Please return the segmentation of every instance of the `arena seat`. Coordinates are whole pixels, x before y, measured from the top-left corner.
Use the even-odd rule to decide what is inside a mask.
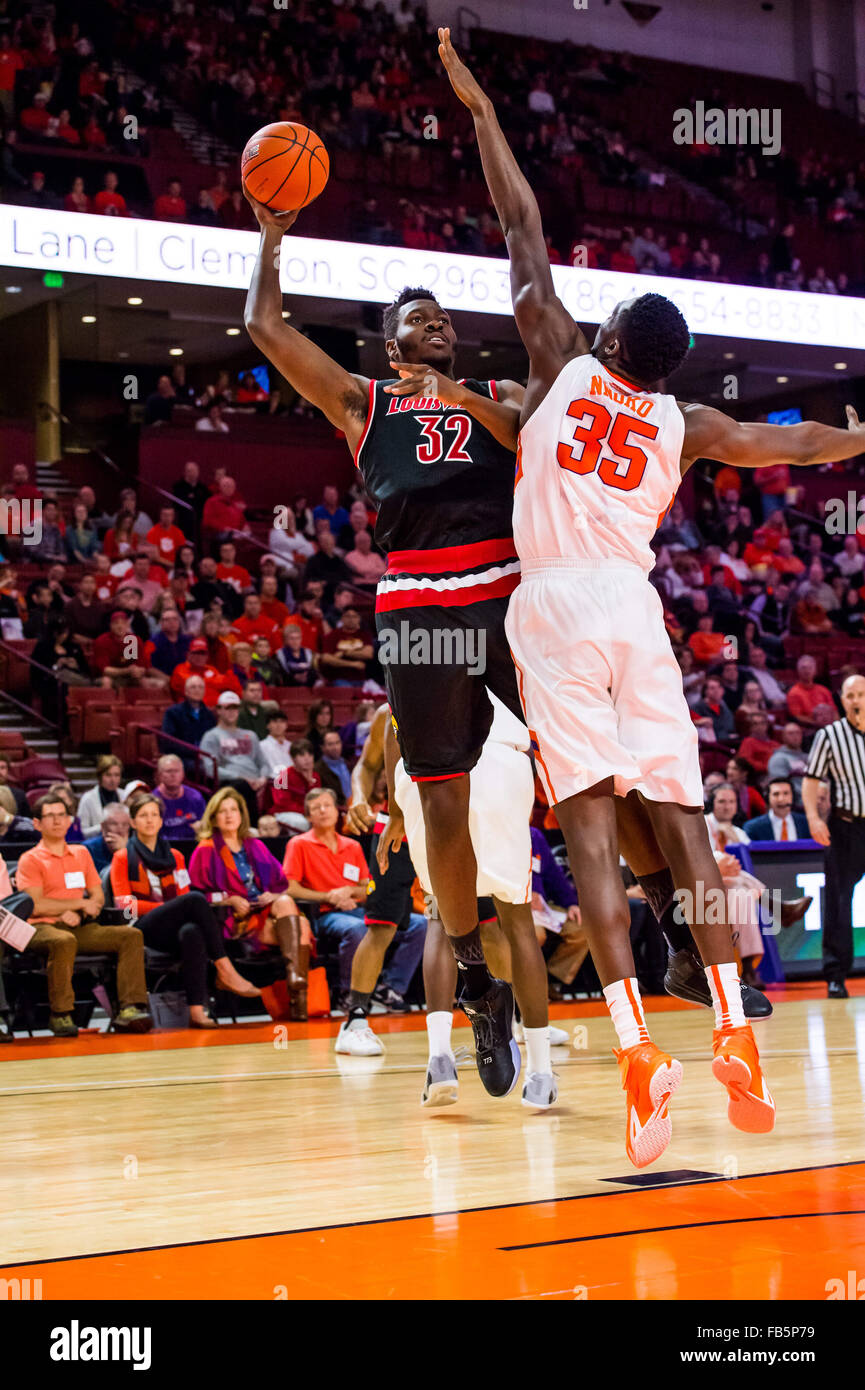
[[[35,756],[23,760],[16,768],[16,777],[20,785],[28,792],[32,787],[37,786],[41,788],[57,781],[66,781],[68,774],[62,762],[56,758]]]
[[[12,764],[20,765],[23,760],[29,756],[29,750],[21,733],[16,730],[0,731],[0,757],[4,757]],[[16,765],[15,770],[17,776],[18,769]]]

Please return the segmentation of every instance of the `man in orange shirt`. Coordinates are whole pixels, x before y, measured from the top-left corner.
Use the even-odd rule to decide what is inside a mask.
[[[236,676],[230,671],[221,674],[208,660],[208,644],[205,638],[194,638],[190,645],[187,660],[176,667],[171,677],[170,688],[177,699],[183,699],[186,682],[191,676],[200,676],[204,682],[204,705],[211,710],[215,707],[220,694],[229,689],[241,697],[242,689]]]
[[[725,634],[713,631],[714,619],[712,613],[702,613],[698,618],[697,629],[688,640],[688,645],[693,653],[695,661],[702,665],[709,665],[720,657],[725,641]]]
[[[154,548],[158,563],[167,569],[173,567],[177,549],[187,543],[187,538],[175,523],[175,508],[169,505],[160,509],[159,522],[150,529],[146,537],[146,542]]]
[[[155,200],[153,211],[154,219],[179,222],[186,220],[187,212],[187,204],[182,195],[182,189],[181,180],[172,177],[167,184],[166,191]]]
[[[218,490],[205,503],[202,515],[202,526],[205,531],[218,533],[234,531],[249,532],[250,528],[245,516],[242,503],[238,496],[234,479],[226,475],[219,479]]]
[[[827,706],[835,716],[836,708],[830,689],[816,683],[814,677],[816,673],[817,665],[813,656],[805,654],[798,659],[796,668],[798,680],[790,688],[787,695],[787,704],[790,715],[804,728],[814,730],[820,725],[815,713],[819,706]]]
[[[324,620],[319,598],[313,591],[306,591],[299,601],[297,610],[288,617],[286,625],[295,625],[300,628],[303,646],[315,653],[321,653],[324,637],[330,629]]]
[[[337,1002],[337,1011],[345,1011],[351,983],[351,964],[359,944],[366,934],[365,918],[362,904],[366,898],[369,873],[362,851],[357,841],[336,832],[339,814],[333,791],[314,787],[305,797],[303,807],[312,829],[290,839],[286,848],[283,867],[289,882],[289,892],[297,901],[312,904],[313,929],[317,940],[338,952],[340,997]],[[398,932],[396,949],[381,975],[381,985],[404,997],[422,955],[426,926],[425,918],[421,926],[413,922],[407,930]]]
[[[273,648],[281,645],[281,631],[276,621],[262,613],[262,601],[258,594],[251,592],[244,596],[244,613],[233,622],[232,631],[240,640],[253,644],[257,637],[266,637]]]
[[[68,844],[65,837],[73,821],[65,803],[49,791],[37,799],[31,816],[42,837],[38,845],[22,854],[17,867],[17,888],[31,897],[34,908],[29,922],[37,928],[29,948],[48,956],[47,972],[51,1030],[58,1037],[78,1036],[72,1015],[75,1002],[72,977],[77,952],[117,954],[117,986],[120,1008],[113,1025],[121,1032],[146,1032],[152,1027],[152,1019],[146,1007],[147,993],[144,971],[143,936],[138,929],[128,924],[108,925],[97,922],[105,901],[99,875],[88,850],[81,844]]]

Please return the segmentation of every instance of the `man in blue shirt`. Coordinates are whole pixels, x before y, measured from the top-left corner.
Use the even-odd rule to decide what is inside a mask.
[[[163,732],[188,744],[198,747],[204,734],[216,725],[215,715],[204,705],[205,685],[203,678],[199,676],[189,676],[184,687],[184,700],[167,708],[164,714],[162,728]],[[181,751],[183,766],[187,772],[193,772],[197,763],[194,757]]]
[[[325,486],[323,490],[323,503],[315,507],[313,511],[313,520],[326,519],[329,524],[335,538],[336,538],[341,528],[349,524],[349,512],[339,504],[339,491],[335,485],[330,484]]]
[[[166,754],[160,758],[157,764],[157,782],[154,790],[162,805],[163,821],[163,832],[169,840],[193,838],[205,809],[205,800],[199,792],[192,788],[184,786],[185,771],[180,757],[174,754]]]
[[[130,831],[130,818],[128,810],[122,802],[113,802],[105,807],[102,815],[99,834],[85,841],[84,846],[90,853],[99,874],[110,865],[114,853],[126,847]]]

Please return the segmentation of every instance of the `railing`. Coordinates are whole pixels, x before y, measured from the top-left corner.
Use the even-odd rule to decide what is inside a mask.
[[[41,672],[55,682],[59,687],[62,683],[54,671],[37,662],[28,654],[13,646],[5,641],[0,640],[0,652],[5,653],[17,660],[25,662],[32,668]],[[5,688],[1,691],[5,699],[13,704],[30,718],[60,733],[61,725],[50,719],[40,711],[18,699]]]
[[[814,68],[811,74],[813,98],[816,104],[820,107],[834,109],[836,108],[836,88],[834,75],[827,71]]]

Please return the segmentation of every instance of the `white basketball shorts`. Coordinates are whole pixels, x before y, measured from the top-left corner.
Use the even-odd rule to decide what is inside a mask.
[[[612,775],[616,794],[624,795],[635,788],[648,799],[697,807],[703,804],[697,733],[683,692],[682,679],[664,624],[661,599],[640,568],[587,561],[552,560],[522,565],[521,583],[511,596],[506,626],[539,773],[552,806]]]
[[[531,901],[531,855],[530,822],[534,801],[534,780],[529,756],[512,745],[488,740],[477,763],[470,773],[469,829],[478,867],[477,896],[495,896],[504,902],[520,905]],[[397,802],[403,812],[410,855],[424,892],[431,893],[420,797],[417,785],[406,773],[401,758],[395,767],[394,788]]]

